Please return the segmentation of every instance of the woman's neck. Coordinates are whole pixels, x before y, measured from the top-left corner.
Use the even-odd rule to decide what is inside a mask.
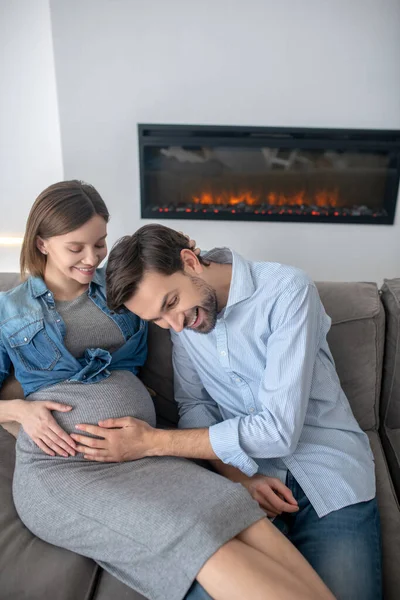
[[[53,293],[55,300],[62,301],[69,301],[73,300],[85,292],[90,287],[86,284],[82,284],[75,280],[64,277],[58,273],[53,273],[50,269],[46,269],[43,278],[48,289]]]

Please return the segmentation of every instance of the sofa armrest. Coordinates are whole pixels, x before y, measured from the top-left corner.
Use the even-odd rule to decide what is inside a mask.
[[[398,500],[400,501],[400,428],[394,429],[390,429],[386,427],[383,427],[380,433],[381,439],[389,469]]]
[[[395,279],[385,279],[381,291],[381,299],[385,309],[386,317],[385,347],[384,352],[383,374],[381,396],[381,422],[380,433],[389,468],[398,498],[400,499],[400,278]]]

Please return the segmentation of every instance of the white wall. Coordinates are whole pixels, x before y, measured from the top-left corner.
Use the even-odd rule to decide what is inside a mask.
[[[139,180],[136,126],[138,122],[382,128],[400,128],[400,79],[399,75],[400,41],[400,4],[398,0],[279,0],[100,0],[50,0],[59,103],[65,178],[80,177],[96,185],[112,211],[110,241],[141,226],[139,202]],[[384,277],[400,276],[400,220],[398,216],[395,226],[377,226],[189,221],[162,221],[167,225],[188,231],[205,248],[220,244],[231,245],[250,258],[277,260],[297,265],[307,270],[315,279],[348,280],[380,280]]]
[[[48,185],[63,178],[60,132],[56,91],[49,4],[48,0],[0,0],[0,197],[1,215],[0,236],[22,236],[29,210],[36,196]],[[18,271],[19,248],[0,246],[0,271]]]

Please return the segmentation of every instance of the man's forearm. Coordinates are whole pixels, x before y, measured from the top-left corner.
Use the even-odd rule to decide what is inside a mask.
[[[150,443],[151,447],[148,453],[149,456],[175,456],[209,460],[216,470],[219,473],[232,481],[241,483],[250,478],[237,468],[222,462],[215,454],[209,440],[209,431],[207,427],[200,429],[170,430],[153,430]]]
[[[209,439],[209,431],[207,427],[200,429],[170,430],[153,429],[149,432],[148,437],[145,443],[147,449],[146,456],[170,456],[201,459],[218,460],[217,456],[214,452]]]

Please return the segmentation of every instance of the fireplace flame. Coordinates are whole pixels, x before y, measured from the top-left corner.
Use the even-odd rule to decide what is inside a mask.
[[[263,199],[261,194],[257,194],[249,190],[244,191],[237,193],[224,192],[216,194],[208,191],[192,197],[193,203],[197,205],[215,205],[234,206],[242,203],[251,206],[266,204],[274,206],[300,206],[335,207],[339,206],[339,193],[337,188],[332,190],[322,189],[315,192],[314,196],[307,195],[304,189],[294,193],[286,194],[279,192],[269,192]]]

